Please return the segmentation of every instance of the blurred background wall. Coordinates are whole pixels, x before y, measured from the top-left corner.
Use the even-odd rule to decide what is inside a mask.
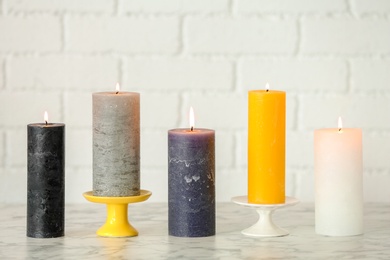
[[[246,195],[247,171],[246,155],[247,141],[247,90],[262,89],[268,81],[272,89],[285,90],[287,94],[286,193],[303,201],[314,201],[313,154],[313,129],[337,126],[337,117],[342,116],[345,127],[361,127],[363,131],[365,201],[390,202],[390,1],[380,0],[161,0],[0,0],[0,203],[26,203],[26,124],[34,122],[43,122],[43,111],[48,110],[50,122],[64,122],[66,126],[66,203],[83,202],[82,192],[92,190],[92,92],[114,90],[116,82],[120,83],[123,91],[136,91],[141,93],[141,187],[154,193],[150,201],[167,202],[167,129],[188,126],[188,112],[190,105],[195,108],[196,126],[216,129],[217,183],[217,201],[229,201],[231,196]]]

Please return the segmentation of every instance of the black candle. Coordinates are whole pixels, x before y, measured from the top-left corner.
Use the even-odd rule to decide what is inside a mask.
[[[168,167],[169,189],[168,193],[169,205],[169,234],[173,236],[184,237],[202,237],[215,235],[215,134],[214,130],[204,129],[173,129],[168,132],[168,147],[169,163]]]
[[[27,236],[37,238],[50,238],[64,236],[64,191],[65,187],[64,172],[65,158],[64,143],[65,125],[58,123],[37,123],[28,125],[28,149],[27,212]]]

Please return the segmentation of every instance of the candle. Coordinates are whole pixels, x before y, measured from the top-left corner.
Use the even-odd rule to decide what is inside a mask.
[[[248,92],[248,189],[248,202],[256,204],[279,204],[285,202],[285,92],[269,90],[268,83],[266,90],[254,90]]]
[[[215,130],[195,128],[192,122],[191,127],[187,129],[173,129],[168,131],[168,176],[169,188],[168,192],[169,206],[169,234],[173,236],[184,237],[202,237],[215,235]],[[190,121],[193,121],[193,113],[190,113]]]
[[[64,177],[64,168],[65,162],[64,143],[65,125],[61,123],[48,123],[48,117],[46,111],[44,118],[45,123],[40,123],[28,124],[27,128],[28,136],[27,188],[27,236],[35,238],[50,238],[64,236],[64,194],[65,190]]]
[[[314,131],[315,187],[315,229],[318,234],[333,236],[346,236],[362,234],[363,230],[363,195],[362,172],[362,133],[361,129],[353,128],[342,128],[341,119],[339,119],[339,127],[331,129],[319,129]]]
[[[140,194],[140,97],[139,93],[129,92],[123,92],[119,90],[119,84],[117,84],[115,92],[105,92],[93,93],[93,196],[115,197],[134,196]]]

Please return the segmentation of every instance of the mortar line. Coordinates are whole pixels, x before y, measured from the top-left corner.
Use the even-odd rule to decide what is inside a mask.
[[[67,44],[67,40],[66,27],[66,14],[62,14],[61,16],[60,14],[60,19],[61,35],[60,34],[61,40],[61,45],[60,52],[65,52]]]
[[[66,104],[65,98],[66,100],[65,95],[65,93],[63,92],[61,92],[60,96],[61,100],[60,105],[60,117],[61,121],[66,123],[65,120],[65,113],[66,115],[65,110],[66,107],[65,102]]]
[[[302,40],[302,16],[298,16],[296,24],[297,28],[297,40],[294,52],[293,51],[293,56],[298,57],[301,53],[302,46],[301,48]]]
[[[125,68],[127,68],[126,58],[122,56],[119,56],[118,65],[118,76],[117,80],[119,84],[124,86],[124,85],[126,82],[129,86],[129,82],[126,81],[128,80],[126,76],[127,74],[125,72]],[[128,86],[126,87],[130,88],[132,87]],[[116,84],[116,82],[113,83]]]
[[[120,14],[120,4],[119,0],[115,0],[113,3],[113,15],[115,16],[119,16]]]
[[[352,94],[352,84],[351,61],[348,59],[346,59],[346,86],[347,84],[346,89],[346,93],[348,94]]]
[[[8,61],[9,57],[5,57],[5,58],[2,62],[2,66],[1,68],[3,73],[3,77],[2,81],[3,87],[2,89],[7,90],[7,79],[8,81],[7,69]]]
[[[7,165],[6,161],[7,157],[7,135],[5,131],[2,132],[3,144],[2,148],[3,150],[2,158],[3,165],[1,166],[5,167],[7,166],[6,163]]]
[[[182,56],[185,54],[186,50],[186,41],[185,24],[186,17],[184,15],[180,15],[178,19],[179,19],[178,26],[179,26],[178,31],[178,40],[177,55]]]
[[[184,94],[183,92],[179,94],[179,99],[178,103],[179,113],[177,113],[178,115],[176,119],[176,127],[180,127],[183,120],[182,118],[184,114],[183,115],[185,109],[184,108],[185,102],[187,98],[186,99],[185,92]]]

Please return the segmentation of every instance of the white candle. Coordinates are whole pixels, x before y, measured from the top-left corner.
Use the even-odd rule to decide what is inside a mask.
[[[363,195],[362,172],[362,133],[361,129],[353,128],[342,128],[341,123],[341,119],[339,119],[339,127],[332,129],[319,129],[314,131],[315,189],[315,225],[316,233],[331,236],[348,236],[363,234]]]

